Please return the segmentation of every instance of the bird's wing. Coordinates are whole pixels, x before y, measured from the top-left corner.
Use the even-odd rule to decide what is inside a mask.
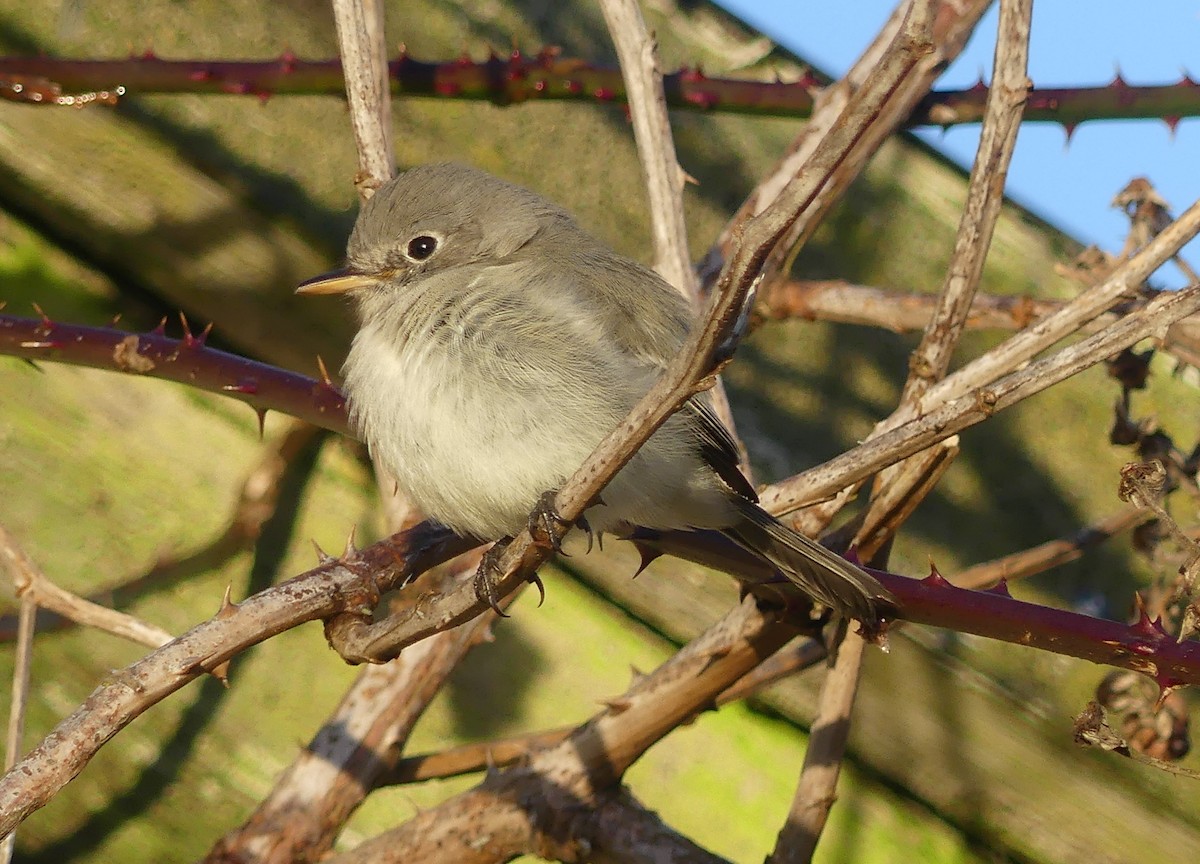
[[[583,269],[589,276],[585,294],[599,309],[611,337],[637,365],[661,372],[680,350],[694,321],[694,310],[686,298],[648,268],[604,250],[589,258],[590,267]],[[702,457],[734,492],[748,500],[757,501],[757,495],[740,470],[738,449],[731,435],[714,411],[710,395],[703,393],[691,399],[682,410],[695,430]],[[648,291],[657,294],[656,302],[645,302]]]

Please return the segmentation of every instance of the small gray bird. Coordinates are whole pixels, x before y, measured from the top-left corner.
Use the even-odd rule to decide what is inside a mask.
[[[530,191],[461,164],[415,167],[383,186],[362,208],[348,244],[347,267],[303,283],[299,294],[349,294],[356,303],[360,326],[343,371],[353,425],[408,498],[429,517],[461,534],[488,540],[519,534],[546,491],[558,489],[642,398],[686,339],[695,314],[686,300],[654,272],[618,254],[583,230],[565,210]],[[715,529],[771,564],[815,600],[872,627],[891,595],[868,573],[780,523],[757,505],[755,492],[738,468],[736,445],[702,393],[668,420],[613,479],[584,517],[591,530],[623,534],[636,525],[654,529]]]

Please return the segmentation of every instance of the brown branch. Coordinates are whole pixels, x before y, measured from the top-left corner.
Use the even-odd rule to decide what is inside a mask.
[[[957,3],[939,2],[932,33],[932,43],[924,46],[927,52],[906,70],[880,108],[877,121],[868,133],[855,142],[854,149],[802,213],[772,255],[767,272],[768,281],[779,271],[786,271],[785,260],[796,253],[886,139],[899,128],[920,99],[924,97],[944,67],[960,53],[976,23],[991,4],[991,0],[966,0]],[[817,141],[837,122],[847,104],[879,66],[900,27],[903,16],[910,4],[907,0],[899,5],[891,18],[842,81],[822,90],[804,130],[770,173],[751,192],[708,253],[702,268],[702,277],[706,283],[728,255],[738,226],[770,204],[786,181],[805,165]]]
[[[777,837],[775,848],[767,859],[767,864],[784,864],[810,861],[836,798],[836,788],[850,730],[850,717],[856,697],[865,641],[855,634],[849,634],[839,646],[836,661],[825,677],[818,698],[818,712],[810,733],[800,780],[786,820]]]
[[[1109,278],[1075,298],[1058,311],[1042,319],[929,388],[915,405],[902,405],[878,429],[891,430],[814,469],[776,485],[762,494],[764,506],[776,513],[787,512],[826,497],[903,457],[925,448],[901,443],[899,439],[913,435],[933,444],[992,414],[1004,389],[1010,397],[1037,392],[1193,313],[1189,307],[1163,303],[1164,294],[1101,332],[998,380],[999,376],[1022,365],[1116,303],[1200,231],[1200,201],[1196,203],[1136,255],[1114,270]],[[830,479],[832,473],[852,478],[838,487]],[[892,439],[903,423],[910,431]],[[966,416],[979,411],[976,421],[963,422]],[[902,453],[892,452],[892,446],[900,446]],[[911,418],[924,414],[913,424]]]
[[[326,619],[351,606],[373,608],[381,593],[405,583],[415,575],[470,548],[474,541],[463,540],[436,526],[423,525],[340,560],[328,560],[316,568],[236,604],[223,602],[217,614],[159,649],[111,676],[10,772],[0,779],[0,834],[7,834],[20,820],[50,799],[63,785],[79,773],[100,747],[142,712],[206,672],[214,670],[244,650],[290,628],[309,621]]]
[[[27,594],[21,598],[20,615],[14,662],[9,718],[7,726],[4,761],[4,772],[11,770],[23,750],[24,728],[27,708],[36,614],[36,603],[32,596]],[[11,860],[15,845],[15,831],[0,840],[0,862],[7,864]]]
[[[647,189],[655,260],[654,270],[690,299],[698,296],[696,277],[690,257],[683,211],[683,190],[685,174],[678,161],[672,137],[657,50],[653,37],[648,33],[636,0],[601,0],[600,6],[616,49],[628,99],[630,115]]]
[[[155,648],[170,642],[174,637],[168,632],[133,616],[86,600],[56,585],[43,574],[4,527],[0,524],[0,555],[8,564],[17,596],[23,599],[27,597],[37,606],[43,607],[82,625],[96,628],[133,642]],[[24,602],[21,611],[22,617],[26,614]]]
[[[640,160],[648,194],[656,271],[693,303],[700,303],[699,282],[691,260],[684,212],[683,191],[686,175],[679,163],[673,140],[655,41],[647,31],[637,0],[601,0],[601,8],[615,44],[629,97],[628,102]],[[737,428],[723,383],[718,379],[711,392],[714,407],[731,434]],[[749,459],[743,444],[735,435],[742,468],[749,478]]]
[[[937,303],[920,342],[910,357],[909,374],[900,401],[901,406],[912,404],[926,392],[931,383],[945,377],[979,284],[985,259],[1003,200],[1004,181],[1016,140],[1027,82],[1026,69],[1032,0],[1002,0],[995,61],[997,86],[992,89],[951,260]],[[841,762],[844,758],[863,655],[862,639],[850,633],[841,645],[836,662],[822,685],[814,729],[792,807],[771,857],[772,864],[800,864],[811,861],[834,800]],[[855,539],[865,560],[872,561],[938,481],[958,451],[954,438],[884,470],[877,479],[864,522]]]
[[[345,88],[350,107],[350,118],[354,133],[359,162],[355,184],[363,201],[395,174],[392,140],[391,107],[384,30],[384,11],[381,0],[332,0],[333,8],[345,78]]]
[[[649,674],[637,680],[627,692],[555,747],[533,753],[527,766],[491,775],[477,788],[420,814],[404,826],[376,837],[338,861],[342,862],[497,861],[525,852],[571,861],[581,848],[592,848],[608,855],[638,847],[637,838],[628,836],[634,825],[619,819],[596,820],[607,795],[616,789],[625,771],[656,741],[713,704],[713,699],[796,634],[792,627],[772,614],[761,614],[752,598],[746,598],[720,621]],[[441,825],[456,824],[459,830],[443,835]],[[710,856],[681,858],[685,861],[715,861]],[[475,844],[486,847],[487,857],[470,849]],[[672,836],[661,832],[656,841],[665,844]],[[524,816],[511,812],[511,803],[516,801]],[[430,844],[435,835],[444,846]],[[462,822],[473,814],[475,818],[467,826]],[[637,857],[619,860],[651,860]]]
[[[1065,537],[1057,539],[989,561],[974,565],[955,574],[952,581],[958,587],[975,589],[991,587],[1003,580],[1007,582],[1031,576],[1068,562],[1076,560],[1088,549],[1135,525],[1144,517],[1138,509],[1128,508],[1110,515]]]
[[[510,765],[528,758],[532,752],[556,745],[571,735],[576,727],[565,726],[553,729],[484,742],[466,744],[436,752],[412,755],[399,760],[391,771],[382,778],[379,785],[401,785],[451,777]],[[800,635],[766,658],[736,682],[719,694],[713,702],[718,707],[754,696],[776,682],[812,666],[826,656],[825,645],[819,640]]]
[[[318,859],[328,853],[345,822],[397,761],[414,726],[468,650],[486,639],[496,615],[490,611],[466,625],[438,634],[403,653],[389,664],[369,666],[362,672],[339,705],[243,824],[220,840],[204,860],[212,862],[238,861],[242,864]],[[468,557],[477,564],[478,555]]]
[[[828,321],[883,328],[900,333],[926,328],[938,302],[937,294],[905,292],[835,280],[816,280],[779,277],[763,284],[756,310],[756,323],[796,318],[813,321]],[[1036,299],[1023,295],[1009,296],[978,294],[973,298],[964,326],[970,330],[1019,330],[1065,305],[1065,301]]]

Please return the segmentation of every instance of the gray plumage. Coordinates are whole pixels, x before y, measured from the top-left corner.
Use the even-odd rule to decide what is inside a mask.
[[[301,286],[307,293],[351,293],[361,324],[343,371],[353,424],[411,501],[439,523],[485,540],[518,534],[544,491],[558,489],[643,396],[685,340],[694,316],[686,300],[653,272],[618,254],[580,228],[568,213],[540,196],[470,167],[442,164],[411,169],[384,186],[363,206],[349,243],[346,270]],[[666,422],[615,477],[585,516],[593,530],[620,533],[634,525],[660,529],[717,529],[771,563],[814,598],[844,615],[875,623],[878,601],[890,596],[869,574],[781,524],[756,506],[753,490],[738,470],[735,446],[702,394]]]

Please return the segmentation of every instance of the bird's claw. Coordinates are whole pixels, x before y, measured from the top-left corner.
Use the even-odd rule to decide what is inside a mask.
[[[561,537],[556,529],[560,527],[569,527],[573,524],[559,515],[555,506],[557,492],[552,489],[542,494],[528,521],[528,529],[534,541],[543,546],[548,545],[555,553],[570,557],[563,550]],[[586,523],[581,519],[578,524],[591,534],[590,529],[586,528]]]
[[[473,585],[477,599],[486,604],[500,617],[509,617],[498,604],[500,599],[495,590],[496,578],[501,571],[500,562],[505,551],[512,541],[512,538],[502,538],[484,552],[473,578]],[[544,584],[536,570],[525,579],[539,590],[538,606],[543,605],[546,594]]]
[[[495,588],[495,578],[500,569],[500,561],[504,552],[511,542],[511,538],[505,538],[498,541],[483,553],[479,565],[473,578],[473,584],[476,596],[478,600],[485,603],[500,617],[509,617],[499,606],[499,600]]]

